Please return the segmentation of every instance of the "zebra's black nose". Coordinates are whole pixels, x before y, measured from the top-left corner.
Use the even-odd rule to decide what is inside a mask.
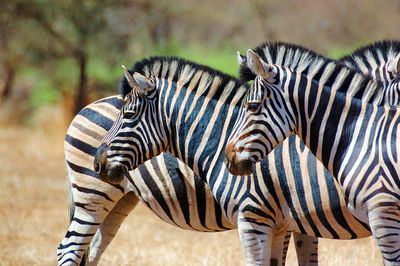
[[[116,184],[120,183],[123,179],[126,172],[125,168],[122,165],[114,163],[109,164],[107,157],[108,146],[106,144],[102,144],[98,149],[95,156],[94,163],[94,169],[97,174],[102,181],[114,184]]]
[[[225,159],[224,161],[226,166],[228,170],[231,174],[239,176],[248,175],[252,174],[253,170],[253,162],[248,159],[238,159],[236,156],[236,152],[237,152],[234,147],[234,144],[230,142],[226,145],[225,152]]]

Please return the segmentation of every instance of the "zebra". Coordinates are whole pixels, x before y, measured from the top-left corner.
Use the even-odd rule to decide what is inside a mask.
[[[276,147],[292,134],[297,135],[335,178],[341,187],[348,207],[354,216],[364,223],[368,223],[380,249],[384,265],[400,265],[400,183],[397,158],[399,150],[396,140],[400,122],[400,110],[386,102],[380,103],[384,86],[381,82],[376,82],[371,78],[351,69],[309,53],[302,57],[292,56],[292,63],[285,66],[265,63],[254,51],[248,49],[247,60],[250,70],[257,75],[252,86],[243,102],[242,108],[226,147],[225,154],[227,165],[232,173],[251,174],[255,162],[260,161]],[[388,71],[399,74],[400,66],[399,56],[388,65]],[[357,98],[358,95],[364,95],[363,99]]]
[[[384,40],[382,41],[378,41],[362,47],[354,51],[354,52],[339,59],[343,63],[349,67],[360,70],[365,75],[367,75],[376,80],[382,81],[385,88],[384,93],[385,102],[392,106],[397,106],[400,102],[400,76],[398,72],[396,72],[396,65],[392,63],[400,61],[400,41],[392,40]]]
[[[168,151],[180,159],[209,184],[211,191],[220,205],[224,215],[233,224],[237,224],[240,236],[248,264],[262,264],[268,261],[272,233],[277,230],[302,232],[312,236],[347,239],[370,236],[369,227],[348,214],[348,210],[332,206],[340,203],[342,199],[332,178],[325,175],[323,167],[316,166],[311,175],[321,174],[322,179],[320,195],[328,192],[325,188],[329,183],[331,196],[324,205],[319,198],[309,199],[313,204],[308,203],[304,193],[311,196],[312,185],[308,184],[291,183],[298,179],[292,178],[299,174],[299,169],[283,158],[295,157],[299,161],[309,156],[292,144],[282,149],[271,158],[258,165],[253,174],[258,178],[248,179],[229,175],[223,163],[223,148],[239,109],[239,103],[248,90],[247,84],[209,68],[176,58],[152,58],[137,63],[130,71],[125,73],[126,78],[122,82],[121,93],[125,103],[119,116],[99,147],[96,157],[96,169],[103,180],[118,182],[126,172],[163,151]],[[300,189],[304,192],[293,197],[290,193],[290,184],[296,189]],[[282,242],[283,234],[273,240]],[[271,177],[279,179],[271,183]],[[280,178],[285,172],[288,176]],[[308,173],[310,169],[302,169]],[[327,217],[335,217],[328,221]],[[126,182],[125,178],[120,182]],[[324,210],[324,206],[330,206]]]
[[[74,185],[68,188],[74,190],[74,196],[70,203],[70,216],[71,226],[67,234],[63,242],[65,247],[71,241],[71,236],[76,234],[84,226],[93,227],[87,230],[95,233],[86,256],[76,253],[88,243],[91,236],[83,236],[80,241],[74,241],[76,244],[60,250],[58,256],[60,265],[79,263],[79,259],[82,258],[81,265],[89,264],[96,265],[108,245],[112,240],[125,218],[135,207],[139,200],[164,221],[172,225],[185,229],[203,232],[215,232],[229,230],[237,227],[228,222],[222,214],[220,206],[215,200],[207,183],[194,174],[192,170],[175,157],[168,153],[163,153],[140,166],[128,175],[131,185],[124,196],[115,201],[115,206],[108,212],[103,222],[87,223],[92,218],[84,216],[74,217],[75,203],[79,206],[90,205],[93,200],[92,190],[82,190],[83,187],[95,189],[98,183],[97,175],[93,169],[94,155],[97,147],[114,122],[123,104],[122,98],[118,95],[99,100],[85,107],[73,119],[67,131],[65,139],[65,155],[69,182]],[[300,234],[294,233],[295,242],[300,244],[296,246],[299,265],[308,265],[315,260],[317,250],[317,243],[314,238]],[[290,238],[290,231],[285,237],[282,262],[284,263]],[[88,212],[88,215],[96,215],[103,208],[97,208],[92,212]],[[100,190],[97,187],[97,191],[107,194],[107,190]]]
[[[123,102],[119,96],[115,96],[100,100],[84,108],[74,119],[71,123],[66,136],[65,154],[70,181],[76,175],[81,177],[85,182],[94,181],[96,176],[92,169],[92,164],[94,153],[93,147],[96,147],[109,129],[117,116]],[[131,192],[129,196],[125,196],[124,200],[120,200],[108,215],[106,219],[101,225],[91,243],[90,256],[90,263],[96,263],[118,229],[124,218],[135,206],[136,199]],[[301,239],[301,235],[294,234],[295,238],[295,243],[303,243],[300,245],[296,245],[297,252],[303,256],[298,256],[299,264],[304,265],[311,260],[307,258],[304,254],[315,254],[313,260],[317,262],[316,253],[317,238],[313,242],[311,237],[307,239]],[[375,50],[379,49],[383,51],[384,55],[390,50],[386,47],[393,46],[393,42],[387,42],[383,45],[386,42],[380,42],[380,45],[370,45],[356,51],[349,57],[340,60],[350,61],[353,67],[357,67],[356,62],[363,62],[363,60],[352,60],[367,53],[375,53]],[[375,66],[384,65],[387,63],[380,61],[376,63],[370,63],[365,66]],[[188,167],[180,170],[190,177],[190,169]],[[155,209],[153,204],[146,203],[156,214],[158,209]],[[150,193],[150,200],[141,200],[145,202],[152,202],[155,197]],[[139,171],[141,173],[154,172],[159,173],[153,170]],[[73,201],[71,204],[71,220],[73,217]],[[142,195],[147,193],[137,191],[136,194]],[[167,161],[174,160],[175,157],[170,156]],[[164,213],[158,216],[163,217],[168,216]],[[368,68],[360,67],[361,71]],[[205,191],[209,191],[207,184]],[[209,199],[206,194],[203,198]],[[168,176],[169,172],[162,175]],[[173,212],[173,207],[168,211]],[[152,166],[152,164],[144,163],[147,165]],[[175,171],[174,168],[168,172]],[[287,248],[288,240],[285,243]],[[159,195],[158,191],[154,195]],[[372,71],[368,70],[365,74]],[[322,175],[316,175],[320,178]],[[206,206],[212,206],[207,203]],[[213,212],[207,215],[213,215]]]

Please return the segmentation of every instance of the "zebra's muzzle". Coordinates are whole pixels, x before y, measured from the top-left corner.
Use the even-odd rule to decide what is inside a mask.
[[[237,176],[251,175],[253,172],[253,167],[254,163],[249,159],[239,159],[236,155],[236,151],[234,150],[234,146],[232,143],[228,143],[225,150],[225,157],[224,161],[227,168],[230,173]]]
[[[120,183],[123,179],[126,172],[126,170],[124,166],[119,164],[110,164],[107,159],[107,152],[108,148],[106,144],[102,144],[98,149],[95,156],[94,163],[94,169],[102,181],[114,184],[116,184]]]

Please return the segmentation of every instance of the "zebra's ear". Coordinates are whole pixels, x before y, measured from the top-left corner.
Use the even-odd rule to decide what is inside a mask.
[[[150,89],[154,88],[154,83],[150,81],[147,77],[137,72],[135,72],[132,76],[135,81],[138,85],[137,87],[138,91],[139,92],[144,94]]]
[[[253,51],[250,48],[247,52],[246,56],[247,60],[247,64],[250,69],[254,74],[259,76],[265,79],[268,79],[268,73],[267,73],[261,58]]]
[[[245,56],[241,55],[239,51],[237,51],[237,62],[239,65],[243,65],[247,66],[247,60]]]
[[[126,79],[127,80],[129,85],[133,88],[135,88],[139,86],[139,85],[130,73],[127,68],[123,65],[122,64],[122,68],[124,69],[124,75]]]
[[[393,75],[397,77],[398,76],[400,76],[400,52],[389,64],[387,70]]]

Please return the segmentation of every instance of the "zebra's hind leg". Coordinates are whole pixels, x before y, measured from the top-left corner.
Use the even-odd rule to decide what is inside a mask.
[[[105,218],[119,200],[123,195],[120,190],[106,184],[99,183],[90,185],[97,185],[96,189],[92,188],[86,184],[87,187],[83,187],[84,184],[71,183],[72,187],[74,207],[73,217],[66,234],[57,249],[58,265],[79,265],[90,244],[91,241],[97,230]]]
[[[97,231],[90,245],[89,254],[89,265],[97,265],[101,256],[104,252],[107,247],[113,239],[120,227],[120,226],[129,213],[135,208],[138,202],[138,198],[133,192],[129,192],[120,199],[112,210],[107,216]]]
[[[68,200],[68,204],[69,218],[70,226],[72,222],[73,221],[75,209],[75,205],[72,192],[70,180],[71,180],[72,175],[68,174],[67,177],[66,182],[67,180],[67,190],[68,196],[67,194]],[[81,266],[85,266],[87,264],[88,260],[88,257],[89,249],[82,257],[81,261],[79,265]],[[59,253],[56,255],[59,256]]]
[[[89,246],[91,241],[99,227],[109,212],[107,207],[101,208],[103,207],[96,208],[97,202],[93,205],[89,205],[90,203],[83,204],[77,203],[81,206],[75,206],[74,216],[71,222],[67,232],[57,249],[58,265],[76,265],[80,263]]]
[[[298,233],[294,232],[293,233],[293,237],[295,245],[298,262],[298,266],[317,266],[318,264],[318,239],[317,237],[313,237]]]

